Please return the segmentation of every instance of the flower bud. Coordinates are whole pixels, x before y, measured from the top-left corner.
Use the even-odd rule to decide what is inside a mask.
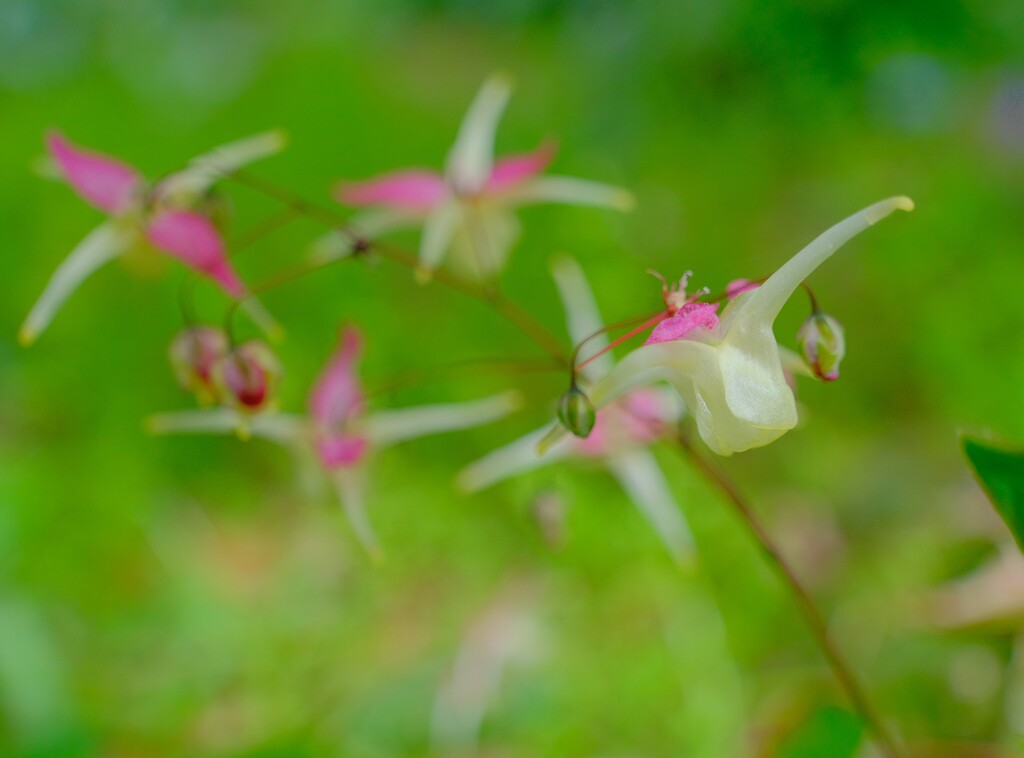
[[[223,330],[213,327],[188,327],[175,336],[169,348],[169,358],[177,380],[180,386],[187,391],[194,393],[201,404],[206,405],[213,403],[217,398],[217,389],[214,384],[212,375],[214,364],[228,352],[228,339]]]
[[[832,316],[816,311],[804,323],[798,333],[798,339],[803,356],[814,374],[825,381],[833,381],[838,378],[840,363],[845,354],[845,341],[842,326]]]
[[[575,436],[582,438],[587,438],[595,425],[596,417],[596,412],[588,397],[574,384],[560,399],[557,408],[557,416],[562,425]]]
[[[274,400],[281,373],[281,367],[276,357],[264,343],[257,341],[250,341],[238,347],[220,359],[214,366],[213,377],[223,402],[240,410],[255,413],[265,410]]]

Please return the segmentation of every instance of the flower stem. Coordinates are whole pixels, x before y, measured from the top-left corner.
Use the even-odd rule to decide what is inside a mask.
[[[295,212],[324,224],[350,237],[358,252],[370,250],[391,261],[415,271],[419,267],[416,257],[397,247],[365,239],[354,230],[344,216],[308,200],[301,196],[264,179],[242,171],[235,171],[224,175],[256,191],[276,199]],[[544,326],[525,310],[493,288],[480,286],[440,270],[433,272],[432,280],[488,304],[505,320],[529,338],[545,351],[558,366],[568,366],[569,362],[560,341],[551,334]]]
[[[676,438],[682,450],[706,479],[720,490],[762,550],[765,556],[791,592],[817,643],[842,688],[872,734],[878,748],[888,758],[898,758],[902,755],[878,712],[857,679],[829,632],[827,624],[807,590],[801,583],[794,569],[783,556],[774,541],[753,511],[748,501],[727,475],[703,456],[684,435],[680,434]]]

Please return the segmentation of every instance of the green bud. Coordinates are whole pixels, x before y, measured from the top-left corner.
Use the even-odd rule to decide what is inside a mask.
[[[832,316],[816,311],[805,322],[798,333],[798,338],[803,356],[815,375],[825,381],[833,381],[838,378],[840,363],[845,354],[845,342],[843,328]]]
[[[587,395],[574,385],[560,398],[557,409],[557,416],[562,425],[576,437],[587,438],[595,425],[596,417],[596,412]]]

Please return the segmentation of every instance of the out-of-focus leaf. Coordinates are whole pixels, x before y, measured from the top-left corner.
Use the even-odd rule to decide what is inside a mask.
[[[1019,546],[1024,550],[1024,452],[1005,450],[973,438],[964,437],[962,441],[965,453],[985,491],[1014,536]]]
[[[831,758],[852,758],[856,753],[862,738],[863,728],[857,717],[847,711],[834,707],[826,707],[815,712],[784,744],[778,754],[783,758],[816,758],[827,755]]]

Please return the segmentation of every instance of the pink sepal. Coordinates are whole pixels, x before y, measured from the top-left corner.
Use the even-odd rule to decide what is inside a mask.
[[[544,171],[552,161],[557,151],[557,146],[553,143],[545,142],[532,152],[507,157],[497,160],[484,188],[485,193],[499,193]]]
[[[117,214],[129,209],[139,191],[142,178],[133,168],[111,157],[79,149],[56,131],[50,131],[46,137],[47,148],[68,183],[86,201],[109,214]]]
[[[717,304],[696,302],[685,304],[671,317],[659,323],[645,342],[645,345],[684,339],[698,329],[714,330],[719,324],[717,313]]]
[[[428,212],[443,199],[447,192],[443,177],[436,173],[424,170],[410,170],[391,173],[361,182],[342,182],[336,187],[335,196],[339,202],[354,206],[379,205],[412,212]]]
[[[342,435],[326,435],[316,440],[316,448],[319,459],[324,467],[330,469],[350,467],[359,463],[364,457],[368,449],[369,441],[363,436],[340,434]]]
[[[228,262],[220,234],[213,224],[204,216],[182,211],[163,211],[154,216],[146,226],[146,238],[158,249],[180,260],[190,267],[212,278],[234,297],[239,298],[245,294],[244,286]]]
[[[761,285],[757,282],[746,279],[737,279],[729,282],[726,287],[725,292],[727,298],[732,299],[743,293],[756,289]]]

